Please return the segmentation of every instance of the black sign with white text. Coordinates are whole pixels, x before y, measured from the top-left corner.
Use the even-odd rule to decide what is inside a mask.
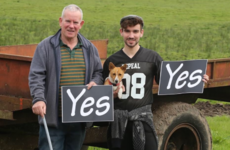
[[[63,123],[72,122],[91,122],[98,121],[96,122],[107,121],[113,121],[114,117],[113,118],[114,114],[113,112],[114,108],[113,103],[113,90],[111,85],[97,85],[99,86],[94,86],[89,90],[88,91],[87,86],[62,86],[61,95],[62,93],[62,121]]]
[[[161,70],[159,86],[158,95],[170,95],[188,93],[203,93],[204,82],[202,81],[204,73],[205,74],[206,74],[207,60],[189,60],[187,61],[163,61],[161,65]]]

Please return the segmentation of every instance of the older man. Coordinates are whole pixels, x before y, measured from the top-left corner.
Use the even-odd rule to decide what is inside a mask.
[[[56,34],[45,39],[39,43],[35,52],[31,65],[29,76],[29,83],[31,94],[33,98],[33,105],[32,107],[33,113],[38,115],[40,127],[39,134],[39,150],[45,150],[49,149],[45,131],[41,117],[47,116],[46,118],[51,139],[54,150],[78,150],[81,148],[85,135],[85,127],[90,124],[82,123],[61,123],[61,86],[69,85],[88,85],[88,89],[95,85],[103,83],[102,74],[102,68],[100,59],[96,47],[83,36],[79,32],[84,23],[83,18],[83,11],[76,5],[72,4],[65,7],[62,12],[62,15],[59,19],[59,23],[61,28]]]

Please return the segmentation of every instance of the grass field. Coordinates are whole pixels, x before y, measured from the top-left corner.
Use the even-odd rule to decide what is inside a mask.
[[[211,129],[212,138],[213,142],[213,150],[228,150],[230,147],[230,132],[229,128],[230,120],[230,116],[217,116],[215,117],[208,117],[206,118]]]
[[[226,104],[230,105],[230,102],[227,102],[214,100],[200,99],[199,98],[196,102],[196,103],[199,102],[207,102],[207,101],[211,103],[212,104],[221,104],[225,105]]]
[[[108,56],[119,50],[123,46],[121,38],[119,34],[119,21],[121,17],[130,14],[136,14],[142,16],[145,22],[145,31],[144,36],[139,43],[145,47],[156,51],[162,56],[164,60],[177,60],[200,59],[209,59],[230,57],[230,20],[229,22],[230,14],[230,1],[224,0],[196,0],[192,1],[174,0],[144,0],[140,1],[136,0],[131,1],[113,0],[115,1],[103,0],[73,1],[73,0],[66,1],[56,0],[58,1],[44,0],[37,1],[33,0],[14,0],[6,1],[0,0],[0,10],[1,14],[0,21],[0,45],[12,45],[37,43],[46,37],[55,33],[59,28],[58,19],[64,6],[71,3],[77,3],[83,9],[85,24],[81,31],[88,39],[109,39],[108,52]]]
[[[80,0],[65,0],[67,1],[57,0],[0,0],[0,46],[7,45],[29,44],[38,43],[46,37],[52,35],[59,29],[58,20],[61,14],[63,7],[69,4],[74,3],[78,5],[83,9],[85,24],[80,32],[89,39],[109,39],[108,52],[108,56],[119,50],[123,46],[122,39],[119,34],[119,21],[121,17],[130,14],[136,14],[142,16],[145,22],[144,32],[144,36],[139,43],[145,47],[156,51],[162,56],[164,60],[177,60],[200,59],[230,58],[230,0],[195,0],[191,1],[183,0],[125,0]],[[212,131],[213,141],[213,150],[226,150],[230,145],[229,130],[225,127],[229,127],[229,117],[225,116],[209,118],[207,118]],[[89,148],[92,150],[96,148]]]

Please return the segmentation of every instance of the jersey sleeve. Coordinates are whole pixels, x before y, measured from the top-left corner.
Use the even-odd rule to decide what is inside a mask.
[[[104,80],[108,77],[109,73],[109,64],[110,60],[108,59],[104,62],[103,67],[103,80],[106,81]]]
[[[155,67],[154,74],[156,83],[159,84],[160,76],[161,68],[161,64],[163,60],[159,54],[156,56],[155,63]]]

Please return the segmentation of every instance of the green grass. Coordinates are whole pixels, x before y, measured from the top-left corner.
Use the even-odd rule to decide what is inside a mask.
[[[218,116],[214,117],[206,117],[206,118],[211,129],[212,138],[213,140],[213,150],[228,150],[226,149],[230,147],[230,132],[229,128],[230,120],[230,116]]]
[[[128,14],[136,14],[142,16],[147,24],[155,26],[161,25],[162,26],[170,26],[176,24],[183,24],[198,23],[205,24],[208,22],[226,22],[230,17],[229,9],[230,1],[226,0],[195,0],[191,1],[179,0],[141,0],[143,1],[135,0],[129,0],[125,1],[121,0],[116,0],[112,1],[108,0],[92,0],[82,1],[70,0],[66,1],[58,0],[38,0],[40,1],[32,0],[8,0],[10,1],[0,0],[1,16],[8,18],[33,19],[35,18],[39,20],[43,19],[50,20],[57,20],[61,13],[63,6],[73,3],[75,3],[83,9],[84,13],[84,19],[87,23],[91,22],[99,24],[109,24],[111,25],[118,24],[121,17]]]
[[[144,37],[141,39],[140,44],[145,47],[156,51],[162,56],[164,60],[178,60],[201,59],[210,59],[223,58],[230,57],[230,42],[230,23],[223,24],[208,24],[204,27],[197,25],[193,25],[175,26],[165,28],[161,27],[146,25],[145,30]],[[59,28],[57,21],[24,20],[16,18],[15,17],[14,21],[7,19],[1,19],[0,26],[0,45],[11,45],[26,44],[39,43],[42,39],[55,33]],[[108,56],[114,53],[120,49],[123,45],[122,39],[119,34],[119,26],[113,25],[102,25],[99,27],[89,23],[90,24],[85,25],[81,31],[81,33],[91,40],[96,39],[109,39],[108,52]]]
[[[230,21],[228,21],[230,17],[230,1],[224,0],[196,0],[192,1],[176,0],[144,0],[140,1],[136,0],[131,1],[116,0],[112,1],[104,0],[99,0],[77,1],[69,0],[68,2],[59,0],[55,1],[47,0],[42,0],[38,1],[32,0],[12,0],[8,1],[0,0],[0,10],[1,14],[0,21],[0,45],[13,45],[38,43],[46,37],[55,33],[59,28],[58,19],[64,6],[71,3],[76,3],[83,9],[85,24],[80,32],[89,39],[109,39],[108,52],[108,56],[119,50],[123,45],[122,39],[119,34],[119,21],[121,17],[130,14],[136,14],[142,16],[145,22],[145,31],[144,36],[139,43],[145,47],[156,51],[162,56],[164,60],[177,60],[200,59],[209,59],[230,57]]]
[[[108,150],[108,149],[96,147],[89,147],[88,150]]]
[[[210,102],[210,104],[228,104],[229,106],[230,102],[219,101],[215,100],[202,99],[198,99],[196,102],[196,103],[201,102]]]

